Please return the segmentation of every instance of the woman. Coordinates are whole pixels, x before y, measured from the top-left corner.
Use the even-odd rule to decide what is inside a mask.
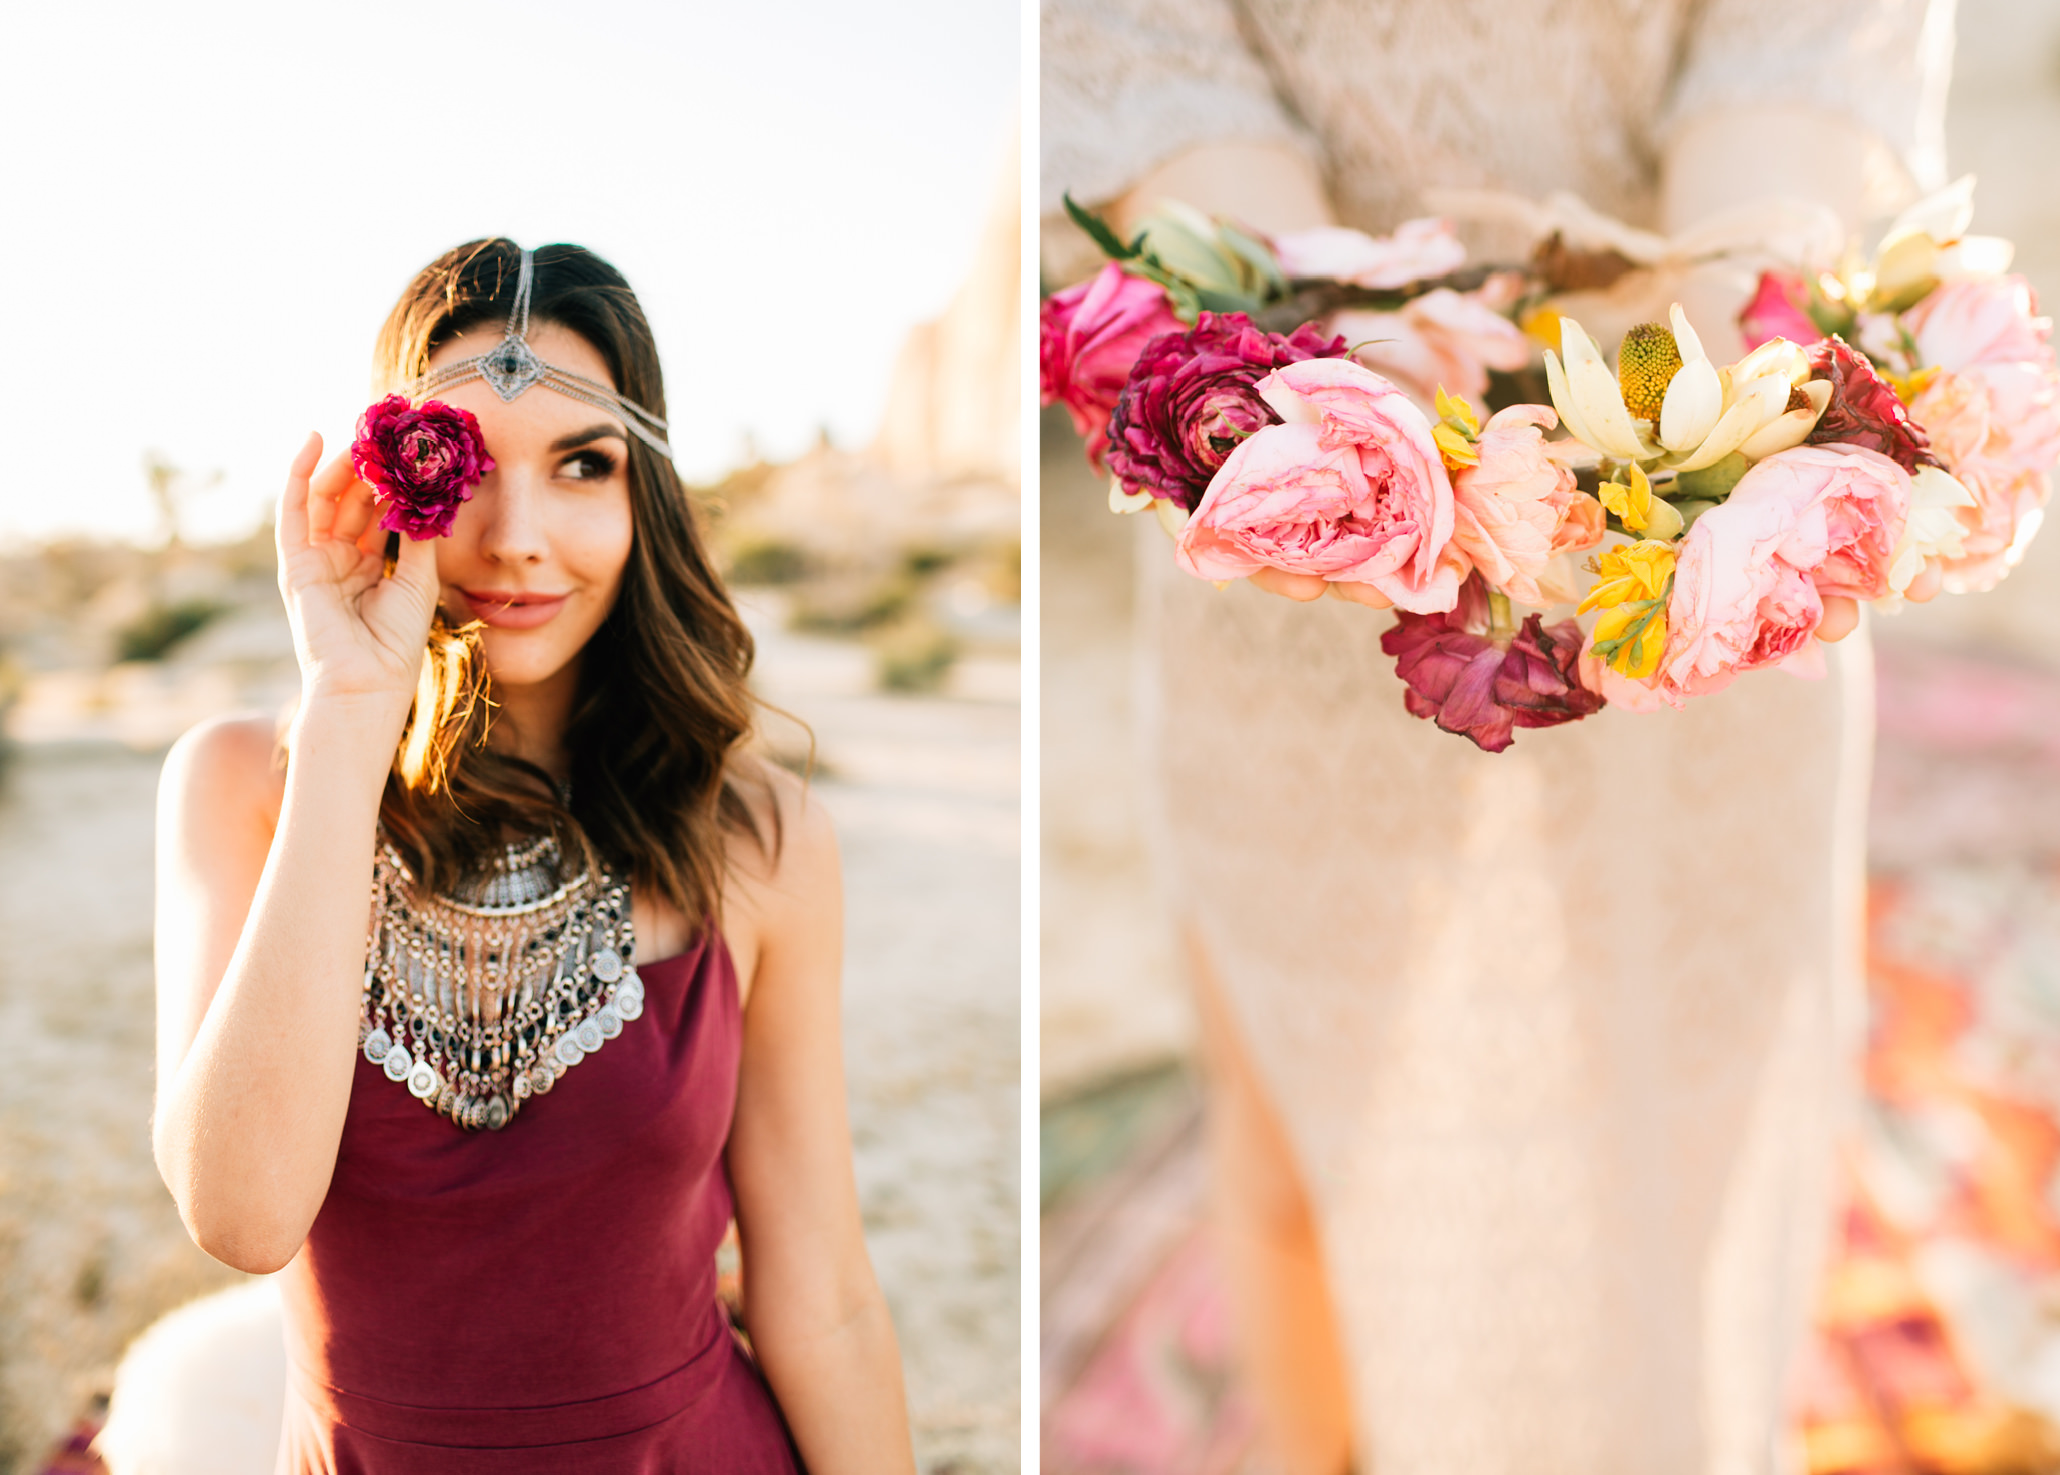
[[[1847,1096],[1871,711],[1865,632],[1831,651],[1826,681],[1762,674],[1680,714],[1603,713],[1488,756],[1408,715],[1378,640],[1390,618],[1269,578],[1217,590],[1179,573],[1151,530],[1141,603],[1147,721],[1168,894],[1178,897],[1209,1072],[1216,1219],[1253,1389],[1283,1469],[1332,1475],[1352,1462],[1383,1475],[1766,1471],[1777,1465],[1790,1361],[1808,1310],[1834,1122]],[[1129,228],[1163,196],[1273,234],[1333,222],[1388,232],[1442,187],[1575,195],[1631,223],[1672,232],[1761,195],[1803,195],[1839,209],[1855,229],[1935,168],[1950,9],[1913,0],[1496,3],[1491,0],[1044,0],[1042,112],[1046,209],[1065,191]],[[1713,355],[1736,303],[1689,302]]]
[[[751,640],[722,587],[665,446],[659,361],[644,313],[619,273],[584,249],[489,240],[449,251],[409,284],[378,341],[378,377],[474,414],[491,465],[443,537],[389,539],[371,488],[312,437],[292,464],[277,516],[280,575],[304,682],[283,748],[265,719],[218,721],[185,736],[168,758],[160,805],[158,1164],[198,1245],[237,1269],[284,1273],[290,1365],[284,1471],[906,1471],[913,1468],[894,1333],[863,1244],[844,1110],[838,1024],[841,886],[831,825],[800,782],[749,755]],[[753,1360],[734,1337],[716,1298],[715,1254],[735,1203]]]

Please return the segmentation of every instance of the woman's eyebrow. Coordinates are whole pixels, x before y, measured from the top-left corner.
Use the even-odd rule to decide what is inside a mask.
[[[567,434],[552,442],[548,450],[553,454],[579,447],[599,439],[611,437],[626,441],[626,436],[622,429],[613,424],[602,423],[579,432]]]

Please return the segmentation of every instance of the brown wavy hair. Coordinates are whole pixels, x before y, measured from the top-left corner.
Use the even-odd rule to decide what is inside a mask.
[[[758,707],[747,683],[755,646],[709,556],[703,521],[672,464],[635,437],[627,438],[633,542],[615,606],[582,651],[578,689],[565,738],[571,761],[569,801],[539,767],[487,747],[493,692],[474,626],[454,627],[438,612],[416,697],[381,800],[380,823],[419,879],[438,891],[477,871],[508,838],[549,831],[570,858],[602,859],[670,900],[697,928],[720,915],[726,837],[741,833],[771,856],[780,846],[779,820],[761,769],[740,759]],[[419,377],[437,348],[473,329],[505,323],[513,306],[521,248],[497,237],[457,246],[423,269],[405,289],[380,332],[375,355],[375,391],[383,393]],[[632,289],[610,264],[581,247],[559,243],[535,251],[530,317],[577,333],[602,356],[619,394],[664,419],[665,399],[655,339]]]

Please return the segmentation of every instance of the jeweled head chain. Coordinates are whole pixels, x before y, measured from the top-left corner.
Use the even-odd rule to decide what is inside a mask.
[[[534,251],[522,250],[516,295],[503,340],[490,351],[423,374],[407,388],[409,399],[419,401],[439,390],[475,379],[484,379],[504,402],[511,402],[531,387],[540,383],[562,395],[618,415],[628,430],[665,458],[671,459],[666,422],[598,382],[544,362],[526,342],[534,272]]]

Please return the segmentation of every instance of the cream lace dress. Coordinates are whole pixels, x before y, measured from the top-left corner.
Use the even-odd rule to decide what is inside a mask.
[[[1684,712],[1639,717],[1612,710],[1489,756],[1409,715],[1378,639],[1390,617],[1328,600],[1301,606],[1236,584],[1222,592],[1176,572],[1163,542],[1144,548],[1141,598],[1145,721],[1167,890],[1212,953],[1252,1052],[1288,1126],[1317,1215],[1349,1367],[1362,1468],[1374,1475],[1727,1475],[1776,1469],[1787,1381],[1823,1236],[1832,1137],[1851,1088],[1872,702],[1865,632],[1832,648],[1824,681],[1760,672]],[[1420,0],[1043,0],[1044,197],[1107,201],[1184,149],[1222,139],[1279,141],[1314,152],[1344,222],[1380,231],[1417,212],[1427,185],[1576,192],[1601,210],[1651,226],[1660,154],[1672,132],[1707,110],[1798,100],[1862,123],[1922,180],[1935,176],[1951,13],[1907,0]]]

